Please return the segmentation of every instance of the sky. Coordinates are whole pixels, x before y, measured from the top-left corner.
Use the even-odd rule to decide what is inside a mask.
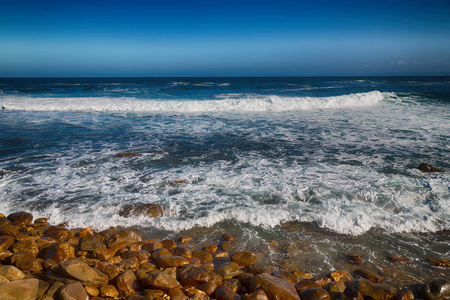
[[[416,75],[450,75],[450,0],[406,1],[363,0],[257,1],[240,0],[190,1],[168,0],[80,1],[64,0],[0,0],[0,77],[101,77],[232,76],[341,76]]]

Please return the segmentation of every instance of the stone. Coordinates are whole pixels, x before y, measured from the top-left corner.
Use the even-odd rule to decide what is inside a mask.
[[[214,270],[217,274],[221,275],[223,279],[230,279],[240,274],[245,273],[240,269],[238,264],[234,262],[229,262],[231,263],[226,263],[219,266]]]
[[[172,239],[169,239],[161,241],[162,247],[167,249],[171,249],[176,247],[177,246],[176,242]]]
[[[53,299],[54,295],[58,289],[64,286],[65,284],[61,282],[54,282],[46,292],[45,295],[50,298]]]
[[[199,289],[205,292],[207,296],[211,296],[215,291],[216,290],[218,285],[214,282],[209,282],[202,284],[196,287]]]
[[[346,256],[349,261],[355,264],[363,264],[364,262],[364,261],[360,256],[352,254],[347,254]]]
[[[19,260],[18,259],[15,264],[17,268],[35,273],[40,272],[44,269],[42,265],[44,260],[40,258],[24,258]]]
[[[178,273],[179,281],[185,286],[192,286],[196,287],[202,284],[210,282],[214,282],[218,285],[222,284],[223,279],[222,276],[208,269],[191,265],[184,265]]]
[[[315,276],[313,274],[299,270],[296,270],[292,272],[293,275],[300,279],[311,279]]]
[[[314,281],[323,287],[327,285],[333,281],[332,278],[328,277],[322,277],[317,279]]]
[[[144,216],[151,218],[158,218],[162,217],[164,212],[164,208],[161,205],[157,204],[150,204],[146,203],[148,204],[129,204],[125,205],[121,208],[119,212],[119,216],[123,217],[127,217]]]
[[[114,280],[116,277],[120,275],[122,271],[120,267],[116,265],[112,264],[109,264],[105,267],[104,272],[106,274],[107,274],[110,280]]]
[[[330,294],[333,293],[343,293],[346,287],[344,282],[342,281],[334,281],[336,282],[331,282],[331,283],[327,285],[327,289]]]
[[[230,252],[233,248],[231,244],[229,243],[231,242],[225,241],[221,243],[221,249],[225,252]]]
[[[7,225],[11,223],[6,217],[1,217],[0,215],[0,227],[4,225]]]
[[[3,265],[5,266],[0,266],[0,275],[4,276],[5,277],[9,280],[13,281],[23,279],[26,277],[25,273],[16,267],[11,265]]]
[[[136,257],[132,257],[132,258],[125,259],[120,261],[119,266],[122,270],[130,270],[135,271],[139,269],[139,262],[137,258]]]
[[[44,237],[48,237],[53,239],[57,242],[63,242],[68,241],[75,236],[75,233],[73,231],[63,228],[55,227],[59,230],[54,230],[48,233],[44,233]]]
[[[440,267],[450,267],[450,259],[442,258],[430,258],[429,261],[431,264]]]
[[[54,295],[55,300],[88,300],[89,298],[81,283],[77,282],[75,283],[67,284],[61,287],[56,291]]]
[[[171,256],[163,255],[158,257],[154,260],[154,261],[158,268],[166,268],[177,267],[181,267],[187,264],[189,264],[189,260],[187,258],[179,256]]]
[[[100,292],[98,288],[94,286],[90,285],[86,285],[88,286],[85,286],[85,289],[86,293],[90,296],[94,296],[92,297],[98,296]]]
[[[140,285],[134,273],[130,270],[128,270],[119,275],[116,280],[116,285],[120,295],[123,296],[128,296],[135,293],[138,288],[139,290]]]
[[[362,296],[371,298],[374,300],[386,300],[392,298],[396,291],[393,287],[383,283],[375,283],[366,279],[357,279],[359,280],[354,280],[347,283],[347,288],[351,288],[355,291],[360,293]]]
[[[389,260],[393,262],[397,262],[410,263],[411,261],[412,260],[406,257],[390,256],[389,255]]]
[[[192,257],[197,258],[202,262],[212,262],[213,260],[213,258],[211,254],[207,252],[199,250],[197,251],[192,251]]]
[[[5,235],[13,237],[17,236],[19,233],[20,232],[19,227],[16,226],[11,224],[7,224],[9,225],[4,225],[1,227],[0,228],[0,236],[4,236]]]
[[[39,279],[38,287],[38,291],[36,297],[38,299],[40,299],[45,293],[48,289],[50,285],[50,284],[43,280]]]
[[[242,287],[242,284],[238,281],[240,280],[234,279],[228,279],[223,281],[222,285],[226,286],[232,289],[234,292],[239,293]]]
[[[309,288],[321,288],[322,286],[318,283],[317,282],[305,279],[299,282],[295,285],[296,290],[299,291]]]
[[[343,270],[340,270],[330,273],[329,278],[330,276],[333,280],[334,281],[348,281],[353,280],[353,276],[347,271]]]
[[[29,279],[16,280],[0,283],[0,299],[17,300],[32,299],[36,299],[38,293],[39,283],[38,279],[33,278]]]
[[[280,270],[275,272],[271,275],[273,275],[277,277],[283,278],[287,280],[292,284],[295,285],[299,282],[298,278],[294,275],[286,271],[285,271]]]
[[[270,299],[280,299],[287,300],[294,299],[298,300],[299,298],[296,288],[288,281],[282,278],[276,277],[266,273],[256,275],[251,281],[250,284],[250,291],[254,292],[258,289],[262,289],[267,295]]]
[[[169,250],[172,255],[186,257],[184,258],[190,259],[192,257],[192,253],[191,250],[184,247],[176,247]]]
[[[231,257],[231,260],[239,265],[239,266],[244,267],[254,264],[258,261],[258,257],[256,253],[247,251],[240,251],[242,252],[238,252],[234,253]]]
[[[6,260],[7,259],[13,255],[13,253],[11,251],[7,250],[1,250],[0,253],[0,261]]]
[[[111,285],[104,285],[99,288],[99,295],[102,297],[115,298],[119,296],[119,293],[115,286]]]
[[[254,278],[254,274],[248,273],[243,273],[238,275],[237,274],[236,279],[238,279],[241,283],[242,285],[248,288],[252,279]]]
[[[139,262],[140,263],[147,262],[149,259],[151,255],[148,251],[144,250],[137,250],[135,251],[124,251],[126,252],[122,253],[122,257],[123,259],[127,259],[135,257]]]
[[[221,285],[217,287],[217,288],[214,295],[216,300],[241,300],[242,298],[235,292],[230,288],[226,286],[222,285]]]
[[[256,274],[269,273],[269,274],[271,273],[267,267],[263,265],[259,264],[255,263],[257,264],[252,264],[247,267],[247,270],[248,272],[256,275]]]
[[[70,259],[62,262],[53,270],[55,273],[61,275],[70,279],[74,279],[80,281],[87,285],[99,286],[108,284],[108,276],[105,274],[94,268],[89,267],[86,263],[74,259]]]
[[[421,163],[418,167],[419,170],[423,172],[442,172],[442,170],[440,169],[438,169],[430,165],[425,163]]]
[[[210,299],[203,290],[197,289],[193,287],[184,287],[180,290],[190,299],[195,300],[208,300]]]
[[[369,280],[376,283],[383,281],[384,277],[380,276],[379,275],[369,271],[361,269],[358,269],[353,272],[365,279]]]
[[[209,253],[214,254],[217,252],[218,248],[218,246],[214,245],[210,245],[205,247],[205,251]]]
[[[90,251],[92,252],[96,250],[97,249],[106,249],[106,246],[96,238],[91,238],[93,239],[82,239],[80,245],[80,249],[84,251]]]
[[[330,300],[330,294],[325,290],[321,288],[313,287],[312,288],[308,288],[300,291],[299,294],[301,299],[304,300]]]
[[[151,253],[155,250],[158,249],[163,248],[161,243],[159,242],[148,242],[150,243],[145,243],[142,245],[142,249],[147,251]]]
[[[14,244],[14,238],[8,235],[6,236],[0,236],[0,251],[7,250],[11,246]]]
[[[130,245],[133,243],[139,242],[142,240],[140,235],[135,232],[131,230],[122,230],[112,235],[107,241],[107,245],[110,249],[111,248],[119,244],[120,242],[125,241]]]
[[[0,283],[7,282],[9,281],[5,276],[1,275],[0,276]]]
[[[33,219],[33,215],[29,213],[25,212],[22,211],[22,212],[13,213],[7,216],[7,219],[14,225],[21,227],[32,224]]]
[[[420,290],[419,291],[419,295],[425,299],[426,300],[441,300],[450,298],[450,280],[448,279],[444,279],[440,278],[435,280],[428,284],[424,285],[422,289]]]
[[[75,257],[75,250],[73,246],[68,242],[62,242],[60,243],[56,243],[52,244],[46,248],[44,258],[45,260],[49,259],[53,259],[56,263]]]
[[[10,263],[15,265],[18,260],[24,259],[28,258],[29,259],[35,258],[36,255],[30,252],[18,252],[16,253],[15,253],[11,256],[9,258]]]
[[[159,289],[166,291],[168,291],[174,288],[179,286],[180,284],[177,280],[168,274],[164,272],[160,272],[150,273],[146,275],[148,276],[142,277],[138,277],[140,283],[143,287],[147,287]]]
[[[39,218],[35,220],[34,219],[34,224],[39,224],[39,225],[43,224],[47,224],[48,222],[48,218]]]
[[[39,249],[41,250],[47,247],[56,242],[53,238],[46,237],[42,237],[36,240],[36,244],[37,244]]]
[[[235,241],[238,239],[235,236],[227,233],[223,233],[221,237],[226,241]]]
[[[12,249],[14,253],[26,251],[24,252],[30,252],[34,253],[35,257],[38,254],[39,250],[38,246],[36,242],[32,240],[24,240],[15,244],[12,248]]]
[[[247,300],[270,300],[266,293],[262,289],[258,289],[258,290],[251,294],[245,299]]]

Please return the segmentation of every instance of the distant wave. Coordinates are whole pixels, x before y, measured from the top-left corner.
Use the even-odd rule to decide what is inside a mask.
[[[386,94],[376,91],[371,92],[350,94],[330,97],[285,97],[273,95],[245,97],[236,99],[208,100],[165,101],[136,99],[132,98],[89,97],[83,98],[41,98],[19,97],[5,97],[1,102],[6,109],[32,111],[66,111],[89,112],[166,112],[189,113],[220,112],[275,112],[341,108],[356,107],[363,107],[375,105],[384,100]]]

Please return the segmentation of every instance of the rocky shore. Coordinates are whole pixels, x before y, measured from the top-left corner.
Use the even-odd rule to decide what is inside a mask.
[[[249,251],[233,251],[234,236],[228,233],[222,234],[220,242],[195,250],[195,243],[190,236],[180,235],[173,239],[143,239],[138,232],[126,229],[112,228],[98,232],[90,228],[68,229],[62,224],[56,226],[48,224],[45,218],[33,220],[33,216],[26,212],[18,212],[7,216],[0,214],[0,299],[39,299],[43,300],[58,299],[128,299],[132,300],[151,299],[244,299],[251,300],[262,299],[339,300],[343,299],[360,300],[407,300],[416,299],[433,300],[450,299],[450,278],[437,278],[427,284],[420,283],[406,287],[395,287],[385,283],[383,277],[362,268],[350,272],[346,270],[332,270],[327,274],[315,275],[303,270],[288,270],[266,266],[257,262],[262,254]],[[441,267],[450,267],[448,259],[435,259],[432,263]],[[357,263],[361,257],[347,257]]]

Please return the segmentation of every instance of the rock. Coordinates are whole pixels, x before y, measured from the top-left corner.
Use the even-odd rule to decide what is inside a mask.
[[[258,289],[258,290],[251,294],[246,298],[244,299],[249,300],[270,300],[268,296],[266,294],[262,289]]]
[[[40,258],[24,258],[19,260],[15,262],[15,264],[17,268],[35,273],[37,272],[41,272],[43,269],[42,264],[44,260]]]
[[[214,282],[209,282],[202,284],[196,287],[199,289],[205,292],[207,296],[211,296],[215,291],[216,290],[218,285]]]
[[[241,291],[242,285],[239,281],[240,280],[234,279],[228,279],[223,281],[222,285],[226,286],[232,289],[234,292],[239,293]]]
[[[226,241],[235,241],[238,239],[235,236],[227,233],[223,233],[221,237]]]
[[[39,218],[35,220],[34,219],[34,224],[38,224],[40,225],[49,223],[48,222],[48,218]]]
[[[450,267],[450,259],[442,258],[430,258],[429,261],[432,264],[439,267]]]
[[[423,172],[442,172],[442,170],[440,169],[438,169],[432,166],[425,163],[421,163],[418,167],[419,170]]]
[[[116,277],[120,275],[122,271],[120,267],[116,265],[112,264],[108,264],[105,268],[104,273],[107,274],[110,280],[114,280]]]
[[[44,237],[48,237],[53,239],[57,242],[63,242],[68,241],[75,236],[75,233],[72,231],[64,228],[56,227],[52,227],[56,229],[52,230],[48,230],[44,233]]]
[[[0,251],[7,250],[10,246],[14,244],[14,238],[8,235],[6,236],[0,236]]]
[[[116,280],[116,285],[120,295],[123,296],[128,296],[135,293],[138,288],[139,290],[140,285],[134,273],[130,270],[128,270],[119,275]]]
[[[38,254],[39,250],[38,246],[36,242],[32,240],[24,240],[15,244],[12,249],[14,253],[26,251],[24,252],[30,252],[34,253],[35,257]]]
[[[364,296],[365,298],[368,297],[372,298],[374,300],[386,300],[392,298],[396,291],[393,287],[383,283],[374,283],[366,279],[357,279],[359,280],[354,280],[347,283],[347,288],[350,288]]]
[[[77,280],[87,285],[99,286],[108,284],[108,276],[105,274],[94,268],[89,267],[86,263],[73,259],[62,262],[53,270],[55,273],[68,278]]]
[[[76,257],[75,256],[75,252],[74,247],[71,246],[69,242],[60,242],[62,243],[57,243],[53,244],[46,248],[46,249],[44,257],[45,260],[49,259],[53,259],[54,261],[58,263],[65,260]]]
[[[1,275],[0,276],[0,283],[7,282],[9,281],[5,276]]]
[[[183,286],[182,291],[189,299],[196,300],[208,300],[210,299],[203,290],[197,289],[193,287],[184,287]]]
[[[229,252],[231,251],[233,247],[232,246],[228,241],[225,241],[221,243],[221,249],[225,252]]]
[[[99,295],[102,297],[115,298],[119,296],[119,293],[115,286],[111,285],[104,285],[100,287],[99,291]]]
[[[139,263],[147,262],[149,259],[151,255],[148,251],[144,250],[138,250],[134,251],[126,251],[122,254],[122,258],[125,259],[133,258],[134,257],[138,259]]]
[[[267,267],[263,265],[259,264],[255,263],[257,264],[252,264],[247,267],[247,271],[255,275],[257,274],[268,273],[270,274],[271,273]]]
[[[145,277],[138,277],[140,283],[143,287],[147,287],[159,289],[166,291],[168,291],[180,285],[180,283],[174,278],[168,274],[162,271],[162,272],[151,273],[149,274]]]
[[[64,283],[60,282],[54,282],[46,292],[45,295],[50,298],[53,299],[54,295],[58,289],[64,286]]]
[[[362,277],[376,283],[383,281],[384,277],[380,276],[379,275],[369,271],[361,269],[358,269],[354,271],[354,273]]]
[[[136,257],[132,257],[132,258],[125,259],[123,260],[119,263],[119,267],[123,270],[128,270],[137,271],[139,268],[139,262],[137,258]]]
[[[157,257],[154,261],[158,268],[166,268],[177,267],[181,267],[187,264],[189,264],[189,260],[186,258],[179,256],[170,256],[164,255]]]
[[[290,273],[286,271],[280,270],[278,271],[274,271],[272,275],[288,280],[291,284],[296,285],[298,282],[299,281],[297,277]]]
[[[4,276],[5,277],[9,280],[13,281],[23,279],[26,277],[25,273],[17,268],[13,266],[9,265],[4,265],[6,266],[0,266],[0,275]]]
[[[310,280],[303,280],[301,281],[295,285],[296,290],[299,291],[309,288],[319,288],[323,287],[318,283]]]
[[[94,296],[92,297],[98,296],[100,292],[98,288],[91,285],[87,285],[86,287],[85,285],[85,289],[86,293],[90,296]]]
[[[293,275],[300,279],[312,279],[314,277],[313,274],[298,270],[296,270],[292,272]]]
[[[142,249],[147,251],[151,253],[154,251],[154,250],[163,248],[161,243],[159,242],[150,242],[148,243],[144,243],[142,247]]]
[[[48,289],[50,285],[50,284],[43,280],[41,280],[39,279],[38,287],[38,291],[36,296],[38,300],[39,299],[43,296]]]
[[[332,279],[329,277],[322,277],[317,279],[314,281],[323,287],[327,285],[332,282]]]
[[[125,205],[120,209],[119,214],[119,215],[123,217],[144,216],[151,218],[159,218],[163,216],[164,210],[162,206],[158,204],[150,204],[146,203],[148,204],[129,204]]]
[[[419,295],[425,299],[426,300],[439,300],[446,299],[450,298],[450,280],[446,279],[437,279],[432,282],[423,286],[423,288],[419,291]]]
[[[0,227],[4,225],[7,225],[11,223],[6,217],[1,217],[0,215]]]
[[[29,279],[17,280],[0,283],[0,299],[17,300],[36,299],[38,293],[39,283],[38,279],[32,278],[34,279]]]
[[[198,250],[200,251],[192,251],[192,257],[197,258],[202,262],[212,262],[213,260],[213,258],[211,254],[207,252]]]
[[[140,154],[137,152],[128,152],[126,153],[120,153],[116,154],[116,157],[119,158],[130,157],[137,156]]]
[[[265,273],[256,275],[251,281],[250,284],[250,290],[254,292],[259,288],[264,290],[264,291],[270,299],[281,299],[285,300],[294,299],[299,299],[296,288],[288,281],[285,279],[277,277]]]
[[[73,283],[65,285],[61,287],[56,291],[54,295],[55,300],[88,300],[89,298],[81,283],[77,282],[78,283]]]
[[[186,258],[189,259],[192,257],[192,251],[184,247],[176,247],[171,249],[170,250],[171,254],[177,256],[181,256]]]
[[[214,295],[216,300],[241,300],[242,298],[230,288],[226,286],[222,285],[221,285],[217,287],[217,288]]]
[[[391,260],[393,262],[400,262],[409,263],[412,261],[409,258],[405,257],[389,256],[389,260]]]
[[[172,239],[167,239],[162,241],[161,240],[162,247],[167,249],[171,249],[176,247],[177,246],[176,242]]]
[[[192,286],[196,287],[204,283],[214,282],[218,285],[222,284],[223,279],[222,276],[208,269],[191,265],[185,265],[178,273],[179,281],[185,286]]]
[[[258,261],[258,257],[256,253],[251,252],[247,251],[241,251],[243,252],[238,252],[232,255],[231,258],[232,261],[237,263],[239,266],[243,267],[248,266],[252,264],[254,264]]]
[[[214,270],[217,274],[221,275],[223,279],[230,279],[240,274],[245,273],[240,269],[238,264],[234,262],[229,262],[231,263],[226,263],[219,266]]]
[[[5,236],[3,235],[14,237],[18,235],[19,233],[20,232],[18,227],[14,225],[10,224],[6,225],[2,225],[4,226],[0,227],[0,236]]]
[[[300,298],[303,300],[330,300],[330,296],[328,292],[325,290],[321,288],[317,288],[311,287],[313,288],[308,288],[303,290],[299,292]]]
[[[91,239],[82,239],[81,243],[80,244],[80,249],[84,251],[90,251],[92,252],[97,249],[106,249],[106,246],[101,242],[97,239],[93,238]]]
[[[206,247],[205,246],[205,251],[209,253],[214,254],[217,252],[218,248],[219,247],[215,245],[211,245]]]
[[[36,255],[30,252],[19,252],[15,253],[11,256],[9,258],[10,263],[15,265],[18,260],[25,259],[30,259],[35,258]]]
[[[347,259],[351,262],[355,264],[363,264],[364,262],[364,261],[360,256],[351,254],[347,254],[349,255],[346,255]]]
[[[353,276],[347,271],[343,270],[340,270],[333,272],[329,275],[333,280],[334,281],[348,281],[353,280]]]
[[[108,239],[107,244],[108,247],[111,248],[117,245],[123,241],[125,241],[130,245],[133,243],[139,242],[142,240],[140,235],[139,235],[135,232],[131,230],[123,230],[114,234]]]
[[[32,224],[33,218],[32,214],[25,212],[22,211],[22,212],[13,213],[7,216],[8,220],[14,225],[21,227]]]

